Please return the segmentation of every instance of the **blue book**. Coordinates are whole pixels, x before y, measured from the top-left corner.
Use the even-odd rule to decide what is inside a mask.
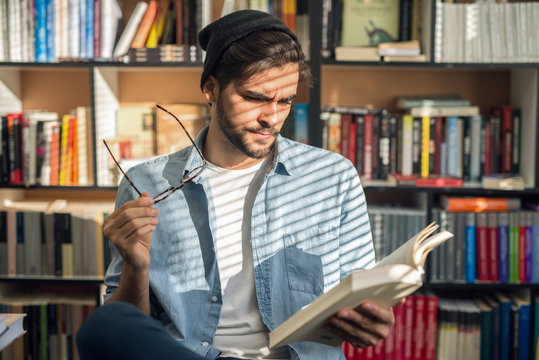
[[[522,301],[518,301],[520,307],[519,314],[519,322],[518,345],[518,360],[529,360],[530,342],[530,337],[531,315],[531,310],[530,303],[526,300],[522,298]]]
[[[476,247],[475,249],[476,244],[475,235],[476,231],[475,222],[475,213],[467,213],[466,216],[466,224],[465,231],[466,235],[465,239],[466,265],[466,283],[474,283],[476,279]]]
[[[459,143],[459,117],[452,116],[447,118],[447,170],[447,174],[451,176],[458,177],[459,173],[459,158],[458,160],[459,152],[459,148],[462,146]]]
[[[86,7],[85,22],[86,20],[85,33],[86,38],[85,42],[86,48],[85,54],[87,58],[94,58],[94,0],[86,0]]]
[[[500,292],[495,292],[496,298],[500,304],[500,336],[499,340],[500,360],[510,360],[511,350],[512,346],[511,341],[511,337],[512,329],[511,322],[512,302],[510,298],[506,295]]]
[[[532,249],[539,249],[539,212],[533,212],[532,233]],[[532,283],[539,283],[539,258],[536,256],[532,256]]]
[[[509,283],[509,215],[505,212],[501,212],[498,216],[498,240],[499,262],[499,281],[503,283]]]
[[[34,5],[35,9],[35,62],[47,62],[47,11],[46,0],[36,0]]]
[[[55,58],[55,44],[54,23],[55,19],[54,18],[54,0],[45,0],[46,12],[46,54],[47,62],[53,62]]]
[[[296,103],[294,107],[294,140],[303,143],[308,144],[308,103]]]

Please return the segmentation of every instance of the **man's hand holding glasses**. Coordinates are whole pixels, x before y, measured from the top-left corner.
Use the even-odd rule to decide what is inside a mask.
[[[159,211],[151,206],[166,199],[201,174],[206,167],[207,163],[201,151],[178,118],[173,114],[159,105],[157,107],[171,115],[179,124],[190,140],[194,148],[202,158],[202,165],[191,170],[183,176],[178,175],[178,183],[152,196],[147,192],[141,192],[121,167],[105,141],[103,141],[112,158],[120,171],[133,189],[140,197],[134,200],[127,202],[105,218],[104,234],[119,251],[124,261],[132,271],[148,270],[150,259],[149,251],[151,246],[152,232],[157,228]]]

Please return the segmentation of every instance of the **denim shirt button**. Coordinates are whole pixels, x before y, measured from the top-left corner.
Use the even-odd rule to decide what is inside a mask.
[[[211,297],[211,300],[212,302],[216,302],[218,299],[218,297],[214,295]]]
[[[203,346],[206,347],[210,344],[208,342],[204,341],[200,344]]]

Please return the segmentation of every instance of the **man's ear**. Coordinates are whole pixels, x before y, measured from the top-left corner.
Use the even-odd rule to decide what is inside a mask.
[[[206,100],[209,104],[215,103],[218,96],[219,90],[219,86],[216,78],[212,75],[210,75],[206,81],[203,86],[203,93]]]

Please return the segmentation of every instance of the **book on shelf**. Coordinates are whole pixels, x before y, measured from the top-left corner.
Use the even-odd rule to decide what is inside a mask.
[[[153,23],[158,11],[158,4],[157,0],[151,0],[148,5],[143,17],[140,22],[139,26],[131,43],[130,48],[138,48],[143,47],[146,43],[149,34]]]
[[[479,115],[479,106],[450,106],[448,107],[415,107],[407,109],[406,112],[414,117],[435,116],[449,117],[454,116],[465,116],[467,117],[472,116]]]
[[[147,3],[143,1],[139,1],[136,6],[116,45],[114,49],[113,56],[115,59],[127,53],[128,50],[133,40],[148,7]]]
[[[468,212],[502,211],[520,210],[521,206],[521,200],[518,198],[505,198],[483,197],[463,197],[442,195],[440,199],[440,206],[445,210],[453,212],[463,211]]]
[[[337,46],[335,49],[335,59],[338,61],[373,61],[375,62],[380,61],[381,57],[378,53],[378,48],[371,46]]]
[[[389,42],[397,40],[399,35],[399,0],[381,0],[375,3],[361,0],[351,0],[344,2],[342,10],[341,46],[357,46],[374,45],[384,42]]]
[[[462,98],[459,95],[448,94],[444,95],[431,95],[409,96],[398,96],[396,103],[397,108],[402,109],[406,109],[418,107],[437,107],[470,106],[470,101]]]
[[[371,269],[359,270],[353,272],[337,285],[274,329],[269,336],[269,347],[272,348],[300,341],[311,341],[336,346],[341,344],[342,340],[336,335],[324,329],[323,324],[334,314],[342,308],[354,308],[358,306],[364,301],[369,300],[384,306],[394,306],[403,298],[411,294],[422,286],[423,269],[428,253],[440,244],[453,237],[452,233],[445,231],[434,234],[439,225],[432,223],[389,255],[383,259]]]
[[[481,181],[482,187],[485,189],[516,190],[524,190],[525,184],[523,176],[519,174],[507,173],[498,173],[494,174],[487,174],[482,176]]]
[[[22,313],[0,313],[0,351],[5,348],[9,345],[16,339],[21,336],[26,332],[23,327],[23,320],[26,314]]]
[[[383,56],[382,60],[385,62],[427,62],[427,56],[423,54],[419,54],[419,55],[410,56],[394,55],[387,56]]]
[[[462,179],[450,176],[445,175],[430,175],[426,177],[422,177],[421,175],[417,174],[406,175],[398,173],[392,173],[388,175],[388,181],[391,185],[402,186],[432,187],[462,187],[463,183]]]
[[[420,55],[420,44],[418,40],[411,40],[409,41],[392,42],[380,43],[377,45],[379,56],[402,56],[404,57],[409,56],[416,56]]]

